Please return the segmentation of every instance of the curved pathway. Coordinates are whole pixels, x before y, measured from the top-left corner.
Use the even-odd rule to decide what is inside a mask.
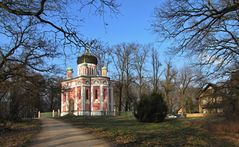
[[[71,147],[110,147],[111,145],[102,139],[103,138],[93,136],[88,132],[82,129],[74,127],[72,125],[62,121],[49,118],[41,118],[42,125],[42,129],[39,134],[37,134],[35,138],[30,145],[30,146],[35,147],[64,147],[62,146]]]

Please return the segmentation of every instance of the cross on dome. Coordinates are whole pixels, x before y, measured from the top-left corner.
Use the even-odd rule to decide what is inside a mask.
[[[85,54],[90,54],[90,50],[91,46],[89,43],[86,43],[85,46]]]
[[[98,61],[97,62],[97,57],[91,54],[90,51],[91,44],[89,43],[87,43],[84,45],[85,49],[85,53],[84,53],[80,56],[77,58],[77,64],[87,63],[91,63],[97,65]]]

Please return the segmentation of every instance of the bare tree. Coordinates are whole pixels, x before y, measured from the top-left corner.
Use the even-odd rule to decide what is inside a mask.
[[[0,44],[0,82],[2,82],[16,75],[21,73],[18,72],[21,68],[26,69],[30,69],[42,72],[53,70],[55,68],[54,65],[46,64],[48,59],[56,57],[60,53],[57,50],[57,46],[52,40],[48,40],[44,38],[44,34],[39,34],[36,27],[36,25],[31,19],[27,22],[22,19],[24,18],[18,18],[14,17],[6,17],[4,21],[0,22],[0,27],[2,28],[0,32],[0,36],[4,37],[8,36],[8,39],[4,42]]]
[[[116,13],[118,10],[119,5],[117,4],[115,0],[75,0],[70,2],[66,0],[52,0],[54,1],[44,0],[37,1],[31,0],[23,0],[9,1],[5,0],[0,2],[0,13],[1,17],[6,16],[15,16],[18,18],[24,18],[25,21],[30,19],[34,22],[39,26],[43,26],[45,25],[49,26],[50,30],[48,30],[48,33],[52,32],[56,33],[56,38],[58,32],[62,33],[65,39],[63,40],[65,44],[72,43],[78,46],[85,46],[84,40],[78,36],[80,32],[77,32],[77,28],[72,25],[79,27],[78,24],[73,23],[77,20],[73,17],[71,17],[72,13],[68,14],[67,9],[73,9],[72,4],[79,6],[75,7],[82,11],[86,7],[91,7],[95,13],[95,14],[104,15],[104,12],[108,10],[108,11]],[[46,27],[43,29],[47,29]]]
[[[159,54],[157,50],[158,49],[152,48],[152,53],[151,51],[152,59],[152,67],[153,75],[152,79],[153,87],[153,92],[158,93],[159,93],[160,75],[163,73],[161,71],[160,73],[160,68],[161,64],[159,60]]]
[[[22,69],[17,72],[21,72],[21,76],[14,76],[11,80],[12,81],[4,81],[7,82],[12,86],[9,86],[7,90],[8,92],[8,96],[6,97],[6,101],[9,106],[9,111],[8,118],[11,119],[16,120],[25,117],[29,118],[33,117],[36,111],[40,109],[40,105],[41,94],[44,90],[44,80],[43,76],[28,69],[26,69],[20,68]],[[23,74],[26,76],[22,76]]]
[[[117,47],[116,45],[114,52],[112,54],[112,59],[117,72],[117,76],[118,82],[117,86],[119,90],[119,98],[118,107],[119,115],[121,114],[122,108],[122,98],[124,82],[125,74],[124,69],[125,71],[125,58],[122,53],[120,45],[118,45]]]
[[[125,46],[125,62],[126,60],[125,65],[126,63],[125,68],[125,86],[124,84],[126,93],[125,100],[125,111],[130,111],[132,106],[131,107],[133,100],[133,99],[130,95],[130,88],[133,78],[134,78],[132,74],[133,66],[133,49],[134,51],[136,46],[133,44],[127,44],[129,45]]]
[[[68,14],[68,11],[73,4],[79,6],[73,8],[78,8],[82,10],[84,8],[93,6],[91,10],[95,10],[95,14],[104,15],[104,12],[108,10],[115,12],[117,11],[118,5],[114,0],[75,0],[73,3],[65,0],[54,1],[44,0],[37,1],[29,0],[23,0],[9,1],[5,0],[0,2],[0,39],[1,37],[0,46],[0,82],[8,79],[12,76],[14,76],[14,72],[25,66],[34,70],[42,72],[46,72],[55,69],[54,65],[47,64],[49,60],[50,60],[58,55],[60,51],[58,47],[61,45],[65,46],[75,44],[78,48],[81,46],[85,46],[85,42],[81,34],[80,36],[78,30],[80,22],[76,19],[74,14]]]
[[[161,7],[155,9],[155,21],[153,24],[154,31],[162,35],[164,38],[169,39],[174,42],[173,53],[185,53],[190,56],[194,56],[199,59],[197,64],[206,68],[208,73],[213,75],[218,78],[215,73],[224,73],[219,76],[223,76],[227,73],[230,73],[230,69],[227,69],[239,61],[239,41],[239,31],[238,33],[239,26],[238,22],[239,18],[239,2],[236,0],[221,0],[217,1],[205,0],[176,0],[178,1],[171,0],[167,0]]]
[[[219,96],[223,98],[222,108],[226,118],[234,120],[238,120],[239,118],[238,116],[239,112],[239,98],[238,100],[239,92],[239,74],[238,65],[234,65],[237,70],[235,70],[231,72],[229,80],[228,80],[224,82],[217,86],[219,90],[216,91]]]
[[[139,89],[138,96],[139,100],[141,99],[142,95],[142,89],[144,84],[145,72],[146,71],[145,66],[146,61],[148,52],[149,50],[149,46],[137,45],[136,46],[134,52],[134,67],[136,71],[136,78],[138,82],[137,84],[138,84]]]
[[[108,69],[109,65],[112,61],[112,58],[109,56],[113,53],[110,52],[112,52],[110,47],[106,44],[98,40],[92,40],[94,41],[90,41],[92,42],[92,46],[91,50],[93,54],[97,57],[98,61],[98,65],[97,63],[98,69],[98,74],[101,74],[101,70],[104,65]]]
[[[119,114],[122,110],[123,101],[125,102],[125,109],[127,112],[130,107],[132,102],[132,98],[130,96],[130,89],[129,89],[132,82],[133,77],[132,74],[133,66],[132,62],[133,56],[133,51],[135,47],[133,44],[128,44],[122,43],[122,44],[114,46],[112,50],[112,59],[117,73],[118,79],[119,97]],[[125,95],[125,99],[123,100],[123,94]],[[125,90],[125,93],[122,92]]]
[[[18,117],[21,109],[32,111],[36,108],[40,109],[39,99],[44,92],[40,91],[45,86],[41,84],[41,78],[40,72],[48,72],[56,70],[56,66],[49,61],[60,55],[59,45],[64,47],[74,45],[78,48],[86,45],[82,35],[78,28],[81,23],[81,19],[75,19],[75,13],[68,14],[68,10],[72,11],[72,6],[83,11],[84,8],[91,7],[95,12],[95,14],[104,15],[104,12],[108,10],[112,12],[116,12],[118,6],[114,0],[77,0],[73,1],[61,0],[52,0],[54,1],[44,0],[37,1],[31,0],[16,0],[14,1],[4,0],[0,2],[0,81],[0,85],[5,85],[0,90],[0,96],[10,99],[11,103],[10,109],[13,117]],[[50,87],[49,97],[54,101],[56,97],[54,94],[53,87]],[[11,86],[7,87],[10,82]]]
[[[166,61],[165,77],[165,81],[163,82],[162,86],[164,90],[164,94],[168,107],[168,112],[171,113],[172,113],[173,104],[172,100],[172,96],[171,98],[170,94],[175,88],[175,84],[176,74],[177,74],[176,70],[172,68],[172,63],[169,59],[169,61]]]
[[[50,111],[60,109],[60,100],[61,94],[60,96],[61,92],[61,84],[62,78],[60,78],[56,76],[52,77],[46,76],[44,78],[45,81],[44,86],[44,91],[45,89],[43,96],[42,94],[41,99],[43,99],[43,101],[47,103],[48,109],[47,107],[48,111]]]
[[[178,95],[180,98],[180,105],[182,109],[183,113],[186,113],[186,106],[187,102],[188,102],[192,101],[192,97],[189,96],[192,94],[192,84],[194,81],[196,76],[194,74],[193,70],[189,67],[185,67],[187,66],[183,67],[178,71],[178,75],[176,81],[176,86],[178,91]]]

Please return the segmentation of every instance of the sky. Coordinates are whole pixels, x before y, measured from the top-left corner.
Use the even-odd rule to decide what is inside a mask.
[[[101,41],[111,46],[125,42],[127,43],[134,42],[142,44],[147,44],[151,43],[158,49],[160,56],[160,61],[163,62],[170,57],[166,53],[168,47],[170,46],[170,42],[158,43],[159,37],[157,34],[152,31],[151,25],[154,19],[154,8],[162,6],[162,1],[156,0],[136,0],[120,0],[116,0],[120,5],[119,10],[119,14],[114,14],[110,15],[109,13],[105,13],[104,17],[97,16],[93,15],[89,9],[83,11],[86,13],[82,13],[79,17],[84,19],[84,23],[79,27],[80,33],[84,35],[85,38],[90,39],[96,39]],[[67,66],[71,66],[74,69],[76,69],[76,60],[78,55],[74,55],[71,59],[67,61]],[[173,63],[176,66],[180,66],[185,64],[183,58],[174,57]]]
[[[158,0],[152,0],[148,1],[144,0],[137,0],[137,2],[133,0],[117,0],[121,5],[119,8],[119,14],[115,14],[118,16],[109,16],[109,14],[105,14],[105,19],[95,16],[90,16],[85,20],[85,24],[82,27],[82,31],[85,36],[95,38],[101,40],[110,44],[118,44],[124,42],[138,42],[144,44],[157,41],[155,36],[150,29],[150,23],[153,19],[153,12],[154,8],[160,4]],[[105,28],[104,23],[108,24]]]

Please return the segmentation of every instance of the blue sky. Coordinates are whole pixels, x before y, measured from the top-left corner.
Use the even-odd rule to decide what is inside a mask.
[[[152,29],[150,25],[154,19],[153,14],[154,16],[154,8],[161,6],[162,1],[156,0],[118,0],[117,2],[121,5],[119,9],[119,14],[115,15],[109,15],[109,13],[105,13],[104,18],[99,16],[94,16],[89,9],[84,9],[83,13],[80,14],[79,17],[84,19],[84,23],[79,27],[80,33],[84,35],[85,38],[90,39],[96,39],[108,44],[109,45],[114,45],[119,44],[125,42],[134,42],[142,44],[146,44],[151,43],[157,48],[160,54],[160,60],[163,64],[165,60],[169,58],[168,54],[165,53],[170,44],[169,42],[158,42],[159,39],[157,34],[153,33]],[[70,61],[68,58],[67,66],[71,66],[75,71],[76,67],[76,59],[78,55],[74,55]],[[181,58],[175,57],[172,63],[177,66],[183,65],[185,61]]]
[[[150,23],[153,19],[153,13],[154,7],[160,4],[158,0],[152,0],[148,1],[144,0],[137,0],[137,2],[133,0],[120,0],[118,1],[121,5],[119,9],[120,13],[116,16],[109,16],[109,14],[105,14],[105,22],[102,18],[95,16],[89,15],[89,17],[85,20],[85,24],[83,24],[81,32],[87,37],[91,38],[95,38],[101,40],[110,44],[116,44],[124,42],[138,42],[144,44],[156,41],[156,37],[153,34],[150,29]],[[108,24],[105,28],[104,23]]]

